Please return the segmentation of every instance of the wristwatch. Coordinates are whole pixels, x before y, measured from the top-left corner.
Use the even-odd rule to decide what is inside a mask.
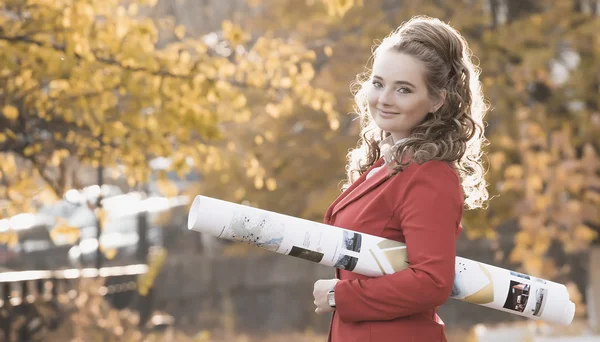
[[[335,298],[335,294],[334,289],[335,291],[335,285],[327,294],[327,301],[329,306],[333,308],[336,308]]]

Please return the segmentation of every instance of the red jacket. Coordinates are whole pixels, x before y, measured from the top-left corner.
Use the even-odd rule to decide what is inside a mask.
[[[443,322],[437,314],[437,308],[448,299],[453,285],[455,270],[456,239],[460,233],[464,199],[458,174],[446,162],[430,161],[420,165],[413,163],[403,171],[389,178],[386,167],[378,171],[366,180],[367,171],[334,201],[326,212],[325,223],[406,243],[410,268],[389,275],[373,278],[346,271],[336,270],[336,277],[340,279],[335,288],[336,310],[333,314],[329,337],[330,342],[381,342],[392,341],[437,342],[446,341]],[[381,166],[384,159],[380,159],[371,168]]]

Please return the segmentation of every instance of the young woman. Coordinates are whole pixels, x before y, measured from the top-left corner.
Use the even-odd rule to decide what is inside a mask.
[[[333,312],[329,341],[337,342],[400,341],[431,342],[446,341],[443,322],[437,314],[437,308],[448,299],[452,289],[455,271],[455,242],[460,233],[463,208],[480,208],[488,197],[481,160],[481,147],[484,139],[482,118],[486,112],[477,71],[472,63],[467,43],[456,30],[439,20],[425,17],[415,17],[390,34],[375,50],[372,69],[355,94],[356,108],[362,120],[362,131],[358,146],[348,154],[348,179],[344,191],[331,205],[325,214],[325,223],[406,243],[410,267],[393,274],[372,278],[342,270],[336,270],[336,279],[316,281],[313,292],[317,314]]]

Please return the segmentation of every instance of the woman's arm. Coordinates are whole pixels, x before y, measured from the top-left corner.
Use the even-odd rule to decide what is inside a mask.
[[[389,275],[363,280],[343,280],[337,283],[335,290],[336,310],[342,321],[349,322],[380,320],[389,320],[429,310],[443,304],[449,297],[453,285],[455,270],[456,236],[462,215],[463,201],[462,190],[457,175],[443,162],[432,161],[422,164],[408,182],[401,200],[394,213],[400,223],[407,247],[408,258],[410,263],[407,269]]]

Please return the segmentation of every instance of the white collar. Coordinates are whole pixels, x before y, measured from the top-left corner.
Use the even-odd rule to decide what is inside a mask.
[[[393,136],[389,135],[389,136],[382,140],[379,144],[380,152],[384,159],[384,164],[388,164],[394,160],[392,153],[392,148],[397,145],[407,140],[408,138],[399,139],[399,140],[394,142]]]

